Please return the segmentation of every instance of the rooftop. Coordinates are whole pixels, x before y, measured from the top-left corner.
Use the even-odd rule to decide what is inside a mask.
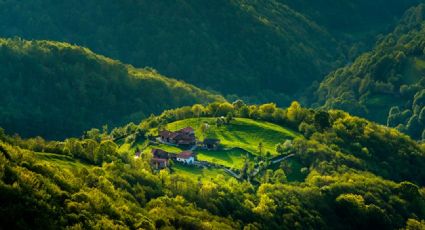
[[[181,152],[179,155],[178,153],[178,158],[189,159],[187,158],[193,157],[193,152],[191,151],[185,151]]]

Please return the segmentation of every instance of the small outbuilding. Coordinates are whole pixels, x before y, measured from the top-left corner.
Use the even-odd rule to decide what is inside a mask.
[[[204,141],[200,143],[200,146],[205,149],[210,150],[217,150],[219,148],[220,144],[220,140],[218,139],[211,138],[207,138],[205,139],[204,140]]]
[[[168,159],[156,158],[152,158],[151,160],[151,164],[153,168],[158,170],[163,169],[167,167],[168,167],[169,163]]]

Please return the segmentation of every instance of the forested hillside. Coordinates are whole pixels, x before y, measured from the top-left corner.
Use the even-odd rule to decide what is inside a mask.
[[[300,0],[296,1],[288,0],[278,0],[311,19],[320,25],[328,29],[328,31],[340,39],[348,39],[349,42],[367,42],[362,39],[372,38],[380,32],[384,32],[390,28],[392,24],[397,22],[400,16],[404,14],[407,9],[421,2],[421,0],[407,0],[403,1],[397,0],[377,0],[373,1],[365,0],[342,0],[338,1],[328,0]]]
[[[96,54],[85,48],[64,43],[45,41],[27,41],[19,39],[0,39],[0,125],[11,133],[17,133],[24,136],[32,136],[39,135],[49,138],[61,138],[83,134],[82,131],[107,124],[111,126],[119,125],[132,121],[137,121],[154,113],[159,113],[166,109],[194,103],[202,103],[210,101],[224,100],[220,97],[187,84],[164,77],[150,69],[139,69]]]
[[[211,88],[226,94],[233,93],[244,95],[252,95],[260,89],[289,93],[293,93],[323,75],[331,69],[333,60],[338,56],[337,44],[327,32],[313,22],[282,4],[275,1],[261,2],[246,0],[220,0],[207,2],[194,0],[174,1],[169,0],[165,1],[127,0],[121,1],[79,0],[65,1],[39,0],[22,2],[13,0],[0,2],[0,36],[21,36],[25,38],[65,41],[88,47],[100,53],[140,67],[151,66],[163,73],[205,88]],[[285,84],[288,80],[292,84]]]
[[[425,5],[421,5],[408,11],[394,32],[380,40],[376,47],[371,51],[361,56],[352,64],[331,73],[321,84],[318,93],[320,103],[325,103],[325,107],[343,109],[352,113],[357,114],[390,126],[395,127],[417,139],[425,138],[425,28]]]
[[[120,129],[129,136],[125,142],[130,145],[147,137],[149,130],[171,122],[189,118],[212,117],[232,113],[235,117],[275,123],[270,133],[278,126],[285,127],[301,134],[288,144],[282,143],[282,147],[294,154],[293,158],[302,168],[293,168],[283,162],[277,167],[268,167],[267,159],[263,161],[264,172],[256,177],[257,183],[225,177],[219,173],[207,181],[200,177],[182,175],[168,169],[157,171],[151,169],[149,155],[134,159],[134,151],[123,151],[111,139],[121,130],[117,129],[110,134],[92,132],[83,139],[68,139],[63,142],[47,142],[39,138],[25,140],[6,136],[0,130],[0,226],[9,226],[15,229],[38,228],[49,229],[58,226],[71,229],[104,228],[122,229],[129,228],[159,229],[163,228],[178,229],[317,229],[420,229],[425,226],[425,193],[424,189],[425,145],[421,145],[395,130],[347,114],[341,111],[322,111],[302,108],[296,101],[287,109],[277,108],[274,104],[246,105],[240,101],[233,104],[225,103],[215,103],[204,106],[199,105],[166,111],[162,115],[144,120],[138,126],[132,125]],[[303,176],[294,182],[286,176],[297,170]],[[256,142],[243,143],[256,146]]]
[[[313,81],[320,81],[330,70],[346,62],[347,53],[357,54],[356,47],[351,51],[352,44],[373,42],[376,35],[384,31],[408,6],[412,6],[417,0],[366,3],[366,1],[283,1],[221,0],[205,2],[194,0],[172,1],[125,0],[121,1],[79,0],[63,1],[43,0],[25,1],[9,0],[0,2],[0,36],[21,36],[28,39],[44,39],[64,41],[88,47],[97,52],[140,67],[151,66],[163,73],[205,88],[210,88],[225,94],[237,94],[241,96],[254,96],[259,100],[276,100],[284,101],[285,96],[304,91]],[[355,37],[342,36],[350,33]],[[365,33],[368,39],[363,39]]]

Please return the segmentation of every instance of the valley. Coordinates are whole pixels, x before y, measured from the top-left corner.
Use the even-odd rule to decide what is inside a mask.
[[[263,0],[220,0],[208,1],[186,0],[122,0],[118,1],[90,0],[34,0],[30,1],[0,0],[0,229],[132,229],[196,229],[220,230],[329,229],[333,230],[386,229],[425,230],[425,73],[425,2],[421,0]]]

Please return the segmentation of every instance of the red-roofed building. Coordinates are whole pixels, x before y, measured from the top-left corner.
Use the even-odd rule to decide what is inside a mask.
[[[184,151],[180,153],[176,156],[176,160],[179,162],[185,163],[188,164],[193,164],[195,161],[195,154],[191,151]]]
[[[194,129],[191,127],[187,127],[174,132],[167,130],[163,130],[159,132],[159,136],[162,141],[165,142],[178,145],[187,146],[195,145],[196,143],[196,139]]]
[[[193,128],[191,127],[186,127],[180,130],[179,131],[186,134],[190,135],[194,135],[195,133]]]
[[[175,154],[171,154],[161,149],[152,149],[151,152],[154,158],[168,159],[172,157],[170,156]]]

